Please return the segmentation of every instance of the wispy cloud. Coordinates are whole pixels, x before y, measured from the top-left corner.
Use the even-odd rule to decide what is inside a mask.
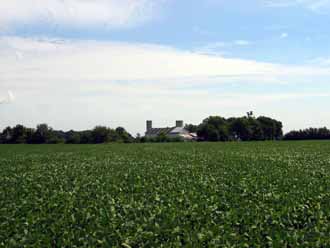
[[[31,0],[27,1],[15,0],[2,0],[0,6],[0,28],[11,28],[17,25],[30,25],[42,23],[54,29],[64,27],[85,27],[94,26],[110,28],[125,27],[139,24],[153,17],[156,8],[164,2],[163,0],[158,1],[150,0],[95,0],[91,1],[79,0],[69,0],[65,1],[59,0]]]
[[[312,59],[308,61],[306,61],[310,64],[318,66],[326,67],[330,67],[330,57],[318,57],[313,59]]]
[[[253,42],[246,40],[233,40],[235,41],[227,42],[221,42],[223,41],[216,42],[212,42],[197,48],[195,48],[195,51],[202,54],[215,55],[226,55],[227,53],[227,49],[229,48],[241,46],[248,46],[253,45]]]
[[[0,40],[0,53],[2,53],[0,60],[4,62],[4,66],[1,69],[2,73],[2,77],[12,76],[16,77],[27,75],[49,78],[56,78],[71,77],[76,79],[81,78],[91,78],[105,80],[161,79],[168,78],[193,77],[207,76],[251,74],[261,74],[276,70],[276,66],[270,64],[236,59],[227,59],[217,56],[215,57],[176,49],[169,47],[146,44],[134,44],[110,42],[86,41],[68,41],[70,40],[59,41],[48,39],[26,39],[15,37],[5,37]],[[20,73],[11,73],[14,69],[10,62],[16,62],[15,71],[20,71]],[[154,70],[149,70],[151,65]]]
[[[290,35],[287,33],[282,33],[280,36],[281,39],[284,39],[288,37]]]
[[[316,78],[329,78],[330,74],[329,69],[316,66],[291,66],[239,59],[231,59],[218,56],[203,55],[193,52],[168,47],[149,44],[134,44],[110,42],[27,38],[7,37],[0,39],[0,92],[12,89],[19,97],[12,108],[17,108],[14,114],[1,112],[3,117],[9,121],[26,120],[24,124],[32,126],[40,122],[47,122],[54,127],[65,128],[85,128],[100,124],[116,126],[123,125],[134,133],[143,130],[145,118],[166,120],[180,118],[194,122],[198,122],[209,114],[217,114],[220,109],[223,115],[233,115],[243,113],[248,109],[260,109],[273,103],[280,103],[284,101],[313,97],[327,97],[319,92],[312,92],[307,94],[303,92],[257,93],[244,92],[244,85],[255,83],[266,89],[268,85],[288,85],[293,82],[314,82]],[[231,90],[227,91],[225,85],[232,85]],[[222,90],[215,89],[222,85]],[[59,116],[66,116],[66,118],[56,118]]]
[[[241,46],[245,46],[253,44],[252,43],[252,42],[245,40],[235,40],[233,43],[236,45]]]
[[[0,99],[0,104],[8,103],[12,103],[15,99],[14,94],[13,95],[12,91],[7,91],[7,95],[5,96],[1,96]]]
[[[251,60],[225,58],[221,56],[212,56],[176,49],[171,47],[148,44],[133,44],[113,42],[45,39],[10,37],[2,37],[0,41],[0,61],[2,65],[0,69],[3,86],[6,81],[22,79],[22,85],[29,81],[45,84],[45,80],[105,80],[159,80],[196,78],[199,80],[204,77],[240,77],[245,78],[249,76],[271,79],[275,76],[287,76],[330,75],[329,71],[321,68],[310,66],[293,66],[260,62]]]
[[[324,11],[324,8],[329,9],[330,5],[330,0],[264,0],[265,4],[269,7],[283,7],[304,7],[314,11],[322,11],[322,8]]]

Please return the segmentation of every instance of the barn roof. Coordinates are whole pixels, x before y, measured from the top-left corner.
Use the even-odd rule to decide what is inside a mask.
[[[149,129],[146,133],[146,135],[157,135],[162,134],[160,133],[166,134],[170,133],[173,129],[176,129],[172,127],[167,127],[165,128],[153,128]]]
[[[184,127],[175,127],[169,132],[172,134],[189,133],[188,132]]]

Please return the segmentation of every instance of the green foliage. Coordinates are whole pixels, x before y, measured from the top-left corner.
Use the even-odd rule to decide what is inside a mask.
[[[168,140],[167,135],[165,133],[161,133],[157,136],[156,141],[157,142],[167,142]]]
[[[14,146],[0,145],[0,247],[330,247],[330,163],[329,154],[330,144],[326,142],[251,142],[244,143],[127,144],[90,145]]]
[[[81,135],[79,133],[75,132],[72,130],[68,132],[66,136],[66,143],[71,144],[80,144],[81,142]],[[89,143],[88,141],[85,143]]]
[[[248,112],[247,115],[248,116],[236,118],[234,117],[226,119],[219,116],[211,116],[203,121],[197,128],[197,133],[200,140],[211,141],[226,141],[230,140],[247,141],[270,140],[278,140],[282,138],[282,123],[276,120],[263,116],[256,118],[253,116],[253,112]]]
[[[27,130],[24,126],[20,125],[18,125],[14,127],[12,131],[11,143],[21,144],[26,142],[27,136]]]
[[[183,138],[182,138],[178,136],[170,137],[165,134],[165,133],[161,133],[155,137],[141,137],[136,140],[139,143],[159,143],[180,142],[184,142]]]
[[[125,143],[130,143],[134,142],[134,138],[122,127],[117,127],[115,130],[116,135],[117,133],[117,140],[113,140],[115,141],[119,141]]]
[[[257,120],[259,122],[264,135],[264,139],[269,140],[274,140],[282,138],[283,133],[282,130],[282,123],[273,119],[267,117],[261,116],[262,117],[258,117]]]
[[[92,130],[92,134],[93,142],[91,143],[96,143],[96,144],[109,142],[110,140],[110,136],[111,130],[109,128],[102,126],[97,126]]]
[[[310,128],[302,130],[296,131],[292,131],[286,134],[284,137],[285,140],[319,140],[330,139],[330,130],[325,127],[321,128]]]
[[[32,137],[32,143],[37,144],[42,144],[47,143],[54,144],[54,142],[56,139],[52,129],[46,124],[41,124],[37,126],[37,128]]]
[[[25,143],[30,144],[57,144],[61,143],[74,144],[95,144],[111,142],[131,143],[134,142],[134,139],[124,128],[120,127],[113,129],[107,127],[99,126],[96,127],[92,130],[81,131],[79,132],[71,130],[67,132],[60,131],[54,130],[46,124],[39,124],[36,129],[27,128],[21,125],[18,125],[13,128],[7,126],[0,135],[0,143],[5,144],[21,144]]]
[[[185,127],[185,129],[189,131],[191,133],[197,133],[198,127],[198,125],[188,124],[186,124]]]

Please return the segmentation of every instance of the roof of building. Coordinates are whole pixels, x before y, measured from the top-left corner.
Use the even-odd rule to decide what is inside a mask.
[[[183,127],[175,127],[169,132],[172,134],[176,134],[185,133],[189,132]]]
[[[148,130],[147,129],[146,135],[158,135],[162,133],[166,135],[167,134],[168,134],[174,129],[176,128],[171,127],[167,127],[165,128],[152,128]]]
[[[162,133],[166,135],[171,134],[185,134],[190,133],[183,127],[168,127],[164,128],[153,128],[149,129],[146,133],[146,135],[158,135]]]

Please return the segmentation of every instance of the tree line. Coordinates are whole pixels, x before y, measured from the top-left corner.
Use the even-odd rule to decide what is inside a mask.
[[[190,124],[186,125],[186,129],[192,132],[196,132],[199,140],[204,141],[245,141],[278,140],[282,139],[283,135],[283,131],[282,130],[283,126],[281,122],[271,118],[263,116],[256,118],[254,117],[252,112],[248,112],[247,116],[242,117],[238,117],[224,118],[220,116],[211,116],[203,120],[202,124],[196,125]]]
[[[248,112],[246,116],[226,118],[219,116],[211,116],[205,119],[199,125],[189,124],[184,126],[190,133],[197,133],[198,141],[253,141],[276,140],[311,140],[330,139],[330,130],[326,128],[312,128],[290,132],[284,135],[282,130],[283,126],[281,122],[272,118],[264,116],[254,117],[252,112]],[[6,127],[0,134],[0,144],[55,144],[59,143],[74,144],[96,144],[114,142],[126,143],[165,142],[177,142],[184,141],[179,137],[167,137],[166,134],[159,134],[157,137],[149,138],[144,137],[138,134],[134,137],[122,127],[118,127],[114,129],[103,126],[97,126],[91,130],[79,131],[70,130],[66,132],[53,129],[46,124],[41,124],[34,128],[28,128],[22,125],[17,125],[14,127]]]
[[[34,128],[28,128],[21,125],[17,125],[14,127],[8,127],[3,130],[0,136],[0,143],[5,144],[56,144],[60,143],[75,144],[95,144],[113,142],[118,142],[129,143],[134,142],[134,137],[130,134],[122,127],[117,127],[116,129],[112,129],[104,126],[96,126],[93,130],[79,131],[75,131],[71,130],[67,132],[54,130],[46,124],[41,124]]]
[[[310,128],[302,130],[295,131],[291,131],[285,135],[283,139],[286,140],[321,140],[330,139],[330,130],[325,127],[321,128]]]

